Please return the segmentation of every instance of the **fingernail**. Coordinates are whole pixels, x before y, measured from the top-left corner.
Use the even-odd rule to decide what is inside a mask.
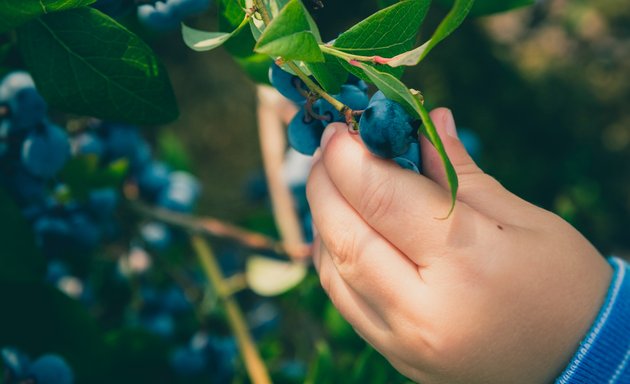
[[[329,141],[335,133],[336,131],[336,125],[334,124],[329,124],[323,133],[320,144],[321,149],[324,150]]]
[[[444,113],[443,117],[443,121],[445,128],[447,134],[452,137],[457,138],[458,138],[458,136],[455,123],[454,118],[451,111],[447,110],[448,111]]]

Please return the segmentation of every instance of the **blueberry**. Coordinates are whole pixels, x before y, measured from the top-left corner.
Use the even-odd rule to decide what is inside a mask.
[[[21,163],[7,174],[7,178],[4,183],[9,192],[17,202],[19,205],[27,205],[39,202],[43,200],[46,192],[45,183],[41,178],[34,176],[26,170]]]
[[[66,263],[59,260],[51,260],[47,266],[46,276],[45,280],[51,284],[55,284],[61,279],[69,275],[70,271]]]
[[[140,227],[140,232],[141,236],[145,243],[148,248],[155,250],[160,251],[164,250],[168,248],[172,241],[172,237],[171,230],[164,223],[158,222],[151,222],[144,224]]]
[[[181,21],[174,12],[168,1],[164,2],[158,1],[154,4],[144,4],[139,6],[137,10],[138,21],[146,28],[155,32],[165,32],[179,29]]]
[[[405,153],[409,148],[410,144],[416,140],[414,137],[415,129],[412,118],[404,109],[401,105],[391,100],[385,98],[377,92],[370,102],[368,107],[361,116],[360,123],[360,134],[363,141],[369,150],[374,154],[380,157],[387,158],[395,158]]]
[[[100,189],[95,189],[89,192],[87,203],[87,209],[97,218],[102,221],[104,221],[112,216],[117,206],[119,197],[117,191],[112,188],[102,188]]]
[[[104,151],[104,144],[101,139],[94,134],[90,132],[84,132],[72,138],[71,142],[72,146],[72,150],[73,154],[80,155],[93,155],[99,158],[103,155]]]
[[[191,309],[191,304],[190,302],[182,290],[182,289],[177,286],[172,286],[165,291],[162,296],[162,308],[166,311],[170,313],[180,313],[185,312]]]
[[[66,131],[60,127],[53,124],[49,123],[36,130],[29,133],[22,146],[21,156],[24,167],[32,174],[46,179],[50,179],[60,171],[69,159],[70,155],[70,144]]]
[[[74,381],[74,376],[72,370],[65,360],[61,356],[53,354],[49,354],[41,357],[32,363],[29,369],[29,375],[33,377],[37,384],[72,384]]]
[[[105,153],[106,161],[113,162],[122,159],[128,159],[131,164],[136,156],[138,146],[142,144],[143,140],[138,131],[137,127],[129,125],[113,123],[106,123],[101,126],[103,133],[103,140],[105,148]]]
[[[75,212],[70,214],[67,220],[69,225],[72,229],[69,246],[75,249],[87,250],[91,250],[99,244],[101,237],[101,231],[95,222],[83,212]]]
[[[320,144],[321,138],[324,130],[324,126],[321,121],[308,116],[304,108],[297,113],[288,126],[288,139],[290,146],[299,152],[305,155],[312,156]]]
[[[186,213],[192,211],[201,191],[200,183],[194,176],[186,172],[178,171],[170,173],[169,180],[170,183],[167,188],[160,193],[157,200],[157,205],[163,208],[174,211]]]
[[[142,327],[149,332],[161,337],[166,338],[172,337],[175,331],[175,322],[171,314],[165,313],[156,313],[143,316],[141,321]]]
[[[350,74],[346,83],[348,84],[357,86],[361,91],[366,92],[369,90],[367,83],[359,78],[352,74]]]
[[[161,192],[167,188],[170,182],[169,178],[171,171],[166,165],[160,162],[154,162],[143,170],[138,176],[137,181],[141,196],[150,201],[154,201]]]
[[[405,153],[394,159],[402,168],[411,170],[417,173],[420,173],[422,161],[421,162],[420,144],[417,142],[411,142],[409,148]]]
[[[14,71],[6,76],[0,84],[0,104],[4,104],[9,108],[11,127],[12,130],[21,130],[33,128],[42,122],[45,118],[47,111],[47,104],[36,89],[32,77],[27,72],[21,71]]]
[[[298,89],[298,87],[304,90],[308,90],[305,84],[297,76],[284,71],[281,67],[274,63],[272,63],[269,72],[269,79],[271,83],[283,96],[296,103],[301,103],[305,101],[305,97]]]
[[[205,371],[208,365],[208,357],[201,351],[192,349],[188,347],[178,347],[172,354],[170,360],[171,366],[177,375],[182,376],[195,376],[199,375]]]
[[[332,96],[353,110],[363,110],[367,108],[369,101],[367,94],[358,87],[354,85],[343,85],[339,94]],[[345,117],[338,111],[329,102],[324,99],[319,99],[314,105],[314,110],[320,115],[329,117],[329,121],[324,121],[324,125],[326,125],[330,122],[341,122],[345,121]]]
[[[24,379],[27,373],[30,362],[29,357],[18,349],[10,347],[7,347],[0,350],[0,358],[4,367],[8,372],[9,382],[16,382]]]

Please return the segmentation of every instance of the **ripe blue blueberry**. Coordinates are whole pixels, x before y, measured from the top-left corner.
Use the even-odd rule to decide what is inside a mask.
[[[104,123],[101,127],[105,152],[105,159],[107,162],[111,162],[122,159],[126,159],[131,162],[132,162],[136,155],[138,146],[143,142],[143,140],[138,131],[137,127],[129,125],[114,123]]]
[[[165,190],[161,192],[157,199],[157,205],[163,208],[178,212],[191,212],[201,192],[200,182],[192,175],[186,172],[177,171],[171,173],[169,176],[170,183]]]
[[[143,4],[138,7],[137,14],[139,22],[146,28],[155,32],[165,32],[174,30],[179,28],[181,21],[173,11],[168,1],[164,2],[158,1],[154,4]]]
[[[302,108],[291,121],[288,127],[288,139],[290,146],[299,152],[305,155],[312,156],[319,146],[324,129],[322,122],[313,118]]]
[[[271,83],[283,96],[296,103],[301,103],[305,101],[305,97],[298,89],[308,90],[305,84],[297,76],[284,71],[281,67],[274,63],[272,63],[269,72],[269,79]]]
[[[61,356],[53,354],[47,354],[34,361],[29,368],[29,376],[32,376],[37,384],[72,384],[74,381],[73,371],[67,363]]]
[[[339,94],[332,96],[336,99],[353,110],[363,110],[367,108],[369,101],[367,94],[358,87],[354,85],[349,85],[347,84],[342,86]],[[338,111],[329,102],[322,98],[317,101],[314,106],[315,111],[320,115],[326,116],[330,119],[323,122],[325,126],[330,122],[341,122],[345,121],[345,117]]]
[[[421,163],[420,143],[416,142],[412,142],[410,145],[408,150],[403,154],[393,159],[403,168],[411,170],[417,173],[420,173],[422,161]]]
[[[0,84],[0,104],[8,107],[9,111],[9,118],[11,125],[11,130],[18,131],[33,128],[43,121],[47,112],[47,104],[37,90],[31,76],[27,72],[21,71],[14,71],[6,76]]]
[[[113,188],[102,188],[100,189],[95,189],[90,191],[87,202],[87,208],[93,216],[102,221],[106,220],[112,216],[117,206],[119,197],[117,191]]]
[[[165,250],[171,244],[172,238],[171,232],[170,228],[163,223],[159,222],[148,222],[150,223],[143,224],[140,229],[140,234],[147,247],[150,249],[160,251]]]
[[[101,138],[90,132],[84,132],[72,138],[71,142],[73,154],[78,155],[91,155],[96,156],[99,158],[103,155],[104,151],[104,144]]]
[[[137,177],[138,186],[142,197],[150,201],[154,201],[161,192],[167,188],[170,182],[169,176],[171,172],[169,168],[164,163],[158,162],[154,162],[144,169]]]
[[[369,150],[374,154],[380,157],[387,158],[395,158],[405,153],[409,148],[410,144],[416,140],[414,137],[415,128],[413,124],[413,120],[400,104],[385,98],[377,92],[370,102],[368,107],[361,116],[360,123],[360,134],[363,141]]]
[[[172,354],[170,360],[171,367],[178,376],[197,376],[203,373],[208,366],[208,356],[201,351],[193,349],[187,346],[177,348]]]
[[[56,175],[61,170],[68,160],[70,156],[70,143],[66,131],[60,127],[51,123],[47,123],[40,127],[40,128],[29,133],[22,146],[21,155],[22,162],[26,170],[34,175],[45,179],[49,179]]]

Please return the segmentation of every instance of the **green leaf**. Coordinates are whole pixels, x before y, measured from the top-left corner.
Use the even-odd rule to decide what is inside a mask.
[[[447,37],[460,26],[470,11],[475,1],[476,0],[456,0],[451,10],[438,27],[429,41],[415,49],[401,54],[397,56],[392,60],[388,62],[388,65],[393,67],[404,66],[412,66],[416,65],[439,43]]]
[[[41,15],[74,8],[91,4],[97,0],[0,0],[0,34],[19,26],[24,23],[32,19]]]
[[[128,161],[124,159],[116,161],[105,166],[101,166],[98,157],[94,155],[77,156],[70,160],[61,172],[60,177],[69,188],[73,198],[80,200],[86,199],[90,192],[95,189],[105,188],[109,187],[118,188],[122,185],[128,171]]]
[[[445,150],[444,146],[430,117],[428,112],[421,101],[399,80],[390,74],[381,72],[370,66],[362,63],[356,63],[380,90],[384,93],[386,97],[401,104],[411,115],[421,119],[423,123],[423,127],[422,132],[436,149],[441,159],[445,169],[448,182],[451,193],[452,205],[447,217],[451,214],[455,206],[458,188],[458,178],[454,168]]]
[[[199,30],[189,27],[182,23],[182,29],[183,39],[186,45],[192,49],[198,51],[208,51],[217,48],[226,42],[241,30],[245,26],[248,24],[248,17],[245,17],[237,28],[233,31],[229,33],[221,32],[208,32]]]
[[[38,89],[52,106],[68,112],[135,124],[159,124],[173,121],[178,115],[176,102],[167,73],[150,47],[137,36],[109,17],[94,9],[84,7],[67,11],[45,15],[30,22],[18,29],[19,45],[24,59],[37,85]]]
[[[325,62],[323,63],[307,63],[306,65],[311,73],[326,92],[333,94],[340,92],[342,85],[348,80],[348,72],[342,67],[340,59],[328,54],[324,54]]]
[[[415,44],[418,31],[427,13],[431,1],[425,0],[405,0],[384,9],[367,18],[339,36],[334,42],[333,47],[339,50],[356,55],[392,57],[410,50]],[[347,69],[364,80],[368,80],[362,72],[344,62]],[[383,70],[397,77],[402,76],[403,70],[383,67]]]
[[[315,25],[307,11],[300,0],[291,0],[272,21],[266,28],[260,37],[255,47],[256,52],[267,54],[273,57],[282,57],[287,60],[299,60],[307,62],[324,62],[324,57],[319,48],[319,43],[321,39]]]
[[[536,0],[480,0],[475,3],[470,12],[470,16],[482,16],[507,11],[526,6],[533,5]],[[436,2],[441,5],[449,7],[453,5],[454,0],[437,0]]]
[[[0,188],[0,212],[2,212],[0,220],[0,244],[2,244],[2,250],[0,253],[0,281],[5,282],[9,281],[28,282],[40,281],[43,277],[45,268],[45,263],[44,259],[36,245],[34,236],[29,225],[23,216],[20,210],[4,190]]]
[[[315,349],[316,355],[313,360],[309,369],[309,372],[305,381],[305,384],[331,384],[335,382],[335,377],[333,356],[329,346],[324,340],[318,340],[315,345]]]
[[[239,1],[229,0],[220,0],[218,3],[218,19],[219,31],[228,33],[235,30],[246,16],[244,5],[239,4]],[[246,58],[254,54],[253,50],[256,42],[252,35],[251,31],[247,28],[242,28],[236,32],[223,46],[230,54],[239,58]]]

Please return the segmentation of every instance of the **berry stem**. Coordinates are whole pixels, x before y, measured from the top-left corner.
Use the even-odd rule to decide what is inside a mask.
[[[352,127],[353,131],[358,129],[358,124],[352,115],[346,113],[349,109],[347,106],[337,100],[320,87],[305,74],[298,66],[298,65],[291,61],[287,61],[286,64],[308,87],[312,92],[323,98],[328,102],[343,115],[349,117],[347,123]],[[264,24],[267,25],[271,24],[272,19],[262,0],[253,0],[255,8],[262,17]]]
[[[208,279],[210,283],[218,294],[224,305],[229,324],[235,336],[250,379],[253,384],[271,384],[272,382],[267,369],[257,349],[246,322],[243,314],[237,302],[234,297],[230,295],[230,288],[226,285],[225,280],[214,253],[211,247],[205,239],[198,235],[191,235],[191,243]]]
[[[351,113],[351,109],[330,95],[309,78],[294,62],[289,61],[285,63],[307,86],[311,91],[327,101],[338,111],[343,115],[346,116],[347,124],[350,125],[353,130],[358,130],[358,124]]]

